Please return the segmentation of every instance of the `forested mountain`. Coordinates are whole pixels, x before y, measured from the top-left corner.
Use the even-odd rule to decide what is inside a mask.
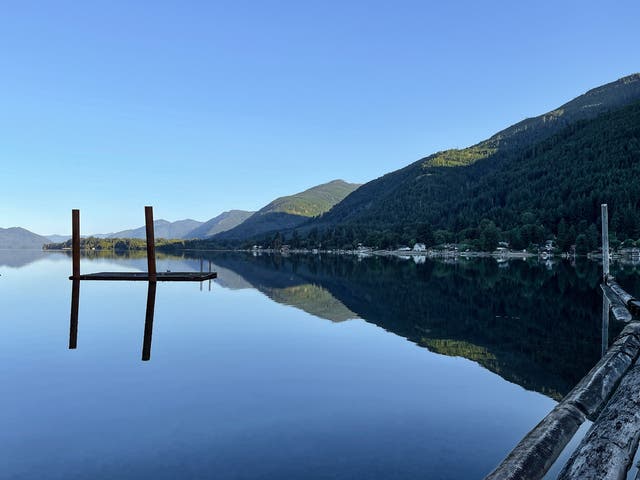
[[[316,186],[302,192],[292,195],[278,198],[271,202],[235,228],[219,234],[213,238],[217,239],[246,239],[268,232],[295,228],[309,219],[325,212],[359,187],[359,184],[348,183],[342,180],[335,180],[324,184]]]
[[[192,219],[188,219],[171,222],[161,219],[154,221],[155,237],[158,238],[172,239],[193,238],[190,234],[193,230],[201,226],[203,223]],[[146,239],[146,228],[143,226],[138,228],[112,233],[106,236],[108,238],[129,238]]]
[[[440,152],[365,184],[321,217],[304,226],[303,231],[312,241],[321,240],[324,245],[349,246],[359,241],[382,246],[419,240],[429,243],[452,241],[475,243],[477,247],[489,249],[501,238],[510,241],[517,249],[541,241],[550,235],[558,235],[564,249],[577,240],[585,248],[596,247],[600,203],[609,203],[612,214],[612,232],[622,239],[640,239],[640,216],[636,213],[640,203],[640,103],[640,74],[636,74],[592,90],[547,114],[523,121],[498,133],[489,139],[466,149]]]
[[[0,249],[41,249],[43,245],[49,242],[48,238],[36,234],[20,227],[12,227],[10,228],[0,228]]]
[[[252,216],[255,212],[239,210],[229,210],[231,211],[226,211],[202,224],[187,234],[184,238],[206,238],[222,232],[227,231],[239,225]]]

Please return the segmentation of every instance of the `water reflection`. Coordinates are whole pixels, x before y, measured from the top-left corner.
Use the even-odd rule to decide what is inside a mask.
[[[150,360],[151,354],[151,347],[153,328],[153,324],[155,305],[156,290],[157,282],[149,282],[148,286],[147,297],[144,332],[143,340],[142,359],[144,361]]]
[[[603,304],[602,313],[602,342],[601,353],[603,357],[608,349],[609,343],[608,341],[610,308],[611,306],[609,301],[603,291],[602,300]]]
[[[72,282],[71,310],[70,319],[69,347],[69,349],[77,349],[78,324],[79,304],[80,280],[75,279]]]
[[[155,305],[157,282],[148,282],[147,298],[143,339],[142,356],[142,361],[148,361],[151,357],[151,350]],[[77,349],[78,331],[79,303],[80,291],[80,280],[72,280],[72,286],[71,305],[69,343],[69,349]]]
[[[65,252],[63,252],[22,249],[0,249],[0,267],[16,268],[21,268],[41,260],[45,259],[66,260],[68,256]]]
[[[422,257],[410,262],[384,257],[359,258],[344,256],[295,256],[252,255],[219,252],[192,256],[165,256],[162,260],[184,271],[215,270],[219,272],[218,285],[232,289],[254,288],[273,301],[298,308],[317,317],[336,322],[360,318],[405,338],[436,353],[470,359],[510,381],[557,399],[565,395],[592,366],[607,348],[609,339],[617,335],[622,326],[608,319],[608,308],[601,304],[599,264],[592,262],[543,262],[517,261],[496,263],[493,259],[459,259],[455,262],[436,262]],[[142,360],[150,360],[156,286],[149,284]],[[639,287],[635,267],[618,265],[616,275],[620,282],[633,292]],[[69,348],[77,347],[77,317],[79,285],[72,288],[72,307]],[[139,258],[129,256],[122,260],[129,264]],[[119,257],[107,256],[116,263]]]
[[[557,399],[565,395],[597,361],[610,338],[618,333],[622,326],[602,319],[599,265],[594,262],[579,262],[573,266],[567,262],[503,262],[500,266],[492,259],[460,260],[454,263],[435,262],[428,259],[410,262],[382,257],[358,259],[344,256],[256,256],[218,253],[209,257],[217,270],[227,269],[276,302],[294,306],[321,318],[334,320],[359,317],[437,353],[468,358],[508,380]]]

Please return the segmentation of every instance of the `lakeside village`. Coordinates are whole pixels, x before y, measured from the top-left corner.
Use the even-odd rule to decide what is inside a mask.
[[[537,257],[542,260],[557,258],[574,259],[579,256],[585,257],[589,259],[598,260],[602,258],[602,249],[581,255],[577,254],[574,244],[567,253],[558,248],[554,240],[547,240],[544,245],[531,245],[529,249],[517,250],[510,249],[508,242],[500,242],[497,248],[492,252],[479,251],[470,249],[466,245],[450,243],[428,247],[423,243],[415,243],[413,247],[405,246],[399,246],[395,249],[385,250],[358,244],[356,249],[327,249],[315,248],[311,249],[299,248],[293,248],[289,245],[283,245],[278,249],[254,244],[249,251],[256,255],[263,253],[279,253],[283,255],[296,254],[330,254],[353,255],[364,257],[376,255],[387,256],[395,256],[408,259],[412,258],[418,262],[428,258],[442,258],[447,259],[481,257],[493,257],[500,261],[518,258],[524,259]],[[625,263],[640,264],[640,249],[634,245],[627,245],[625,241],[615,249],[611,249],[610,258],[624,261]]]
[[[496,248],[492,251],[480,250],[467,243],[445,243],[429,246],[424,243],[417,242],[412,245],[400,245],[385,249],[358,243],[355,248],[322,248],[321,244],[314,248],[294,247],[288,244],[268,245],[256,244],[242,248],[212,248],[202,245],[185,245],[185,241],[158,238],[155,242],[160,251],[170,252],[179,251],[240,251],[249,252],[254,255],[267,254],[289,255],[294,254],[321,254],[354,255],[362,258],[370,256],[394,256],[403,259],[412,259],[418,264],[429,258],[448,260],[484,257],[494,258],[500,263],[513,259],[538,259],[544,261],[550,261],[554,259],[571,259],[584,258],[599,261],[603,258],[601,249],[590,251],[583,245],[577,247],[572,244],[567,252],[560,248],[555,240],[551,239],[542,244],[530,244],[527,249],[513,249],[507,241],[495,242]],[[142,239],[108,239],[93,237],[83,237],[81,241],[81,251],[110,252],[141,251],[146,250],[146,241]],[[627,264],[640,265],[640,241],[627,240],[623,242],[611,241],[610,258]],[[43,250],[71,250],[71,240],[43,245]]]

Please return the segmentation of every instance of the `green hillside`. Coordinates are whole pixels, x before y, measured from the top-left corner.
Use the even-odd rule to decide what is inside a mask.
[[[313,217],[321,214],[327,211],[359,187],[359,184],[348,183],[342,180],[336,180],[316,186],[302,192],[292,195],[278,198],[261,209],[257,213],[258,216],[276,212],[302,216],[307,217]]]
[[[341,180],[335,180],[324,184],[319,185],[299,193],[278,198],[271,202],[235,228],[214,236],[214,239],[238,239],[243,240],[267,233],[276,231],[293,229],[309,220],[309,218],[317,216],[327,211],[359,187],[360,185],[345,182]]]
[[[640,76],[636,74],[596,89],[545,115],[521,122],[470,148],[437,153],[366,184],[307,227],[306,232],[321,239],[324,245],[347,246],[360,242],[373,243],[383,246],[420,240],[430,244],[448,241],[467,241],[481,248],[491,249],[498,239],[509,240],[517,249],[542,241],[550,235],[559,235],[564,248],[579,240],[584,249],[597,245],[597,228],[600,203],[609,203],[613,215],[612,229],[619,239],[640,239],[640,219],[636,212],[640,204],[640,191],[637,179],[640,167]]]

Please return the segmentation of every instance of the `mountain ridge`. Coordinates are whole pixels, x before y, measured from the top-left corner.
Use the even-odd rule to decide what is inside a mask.
[[[49,243],[48,238],[34,233],[21,227],[11,227],[9,228],[0,228],[0,249],[41,249],[44,244]]]
[[[232,229],[215,235],[213,239],[244,239],[274,231],[293,229],[314,217],[324,213],[355,190],[360,187],[360,184],[348,183],[341,179],[337,179],[305,190],[291,195],[279,197],[264,206],[244,222]]]
[[[449,228],[454,233],[464,228],[477,227],[469,225],[467,219],[474,210],[485,208],[479,205],[456,208],[463,198],[472,204],[471,194],[480,195],[477,189],[473,190],[473,186],[482,178],[510,168],[509,162],[524,156],[531,160],[549,146],[543,142],[563,132],[585,127],[585,122],[594,121],[610,112],[620,111],[631,103],[640,101],[640,74],[633,74],[602,86],[597,87],[551,111],[533,118],[524,120],[502,130],[485,140],[465,149],[437,152],[395,171],[386,174],[365,184],[344,199],[321,217],[312,221],[304,227],[308,230],[316,227],[322,230],[333,229],[340,225],[382,229],[391,229],[394,223],[401,231],[401,225],[413,226],[415,239],[416,224],[422,222],[430,223],[434,228]],[[598,147],[603,147],[607,139],[601,139],[595,131],[592,136],[599,139]],[[487,201],[502,204],[502,198],[494,198]],[[627,141],[632,145],[635,137],[632,131]],[[568,143],[563,147],[569,149],[573,146]],[[428,212],[438,210],[437,216]],[[448,221],[445,227],[443,217]],[[582,150],[575,155],[583,155]],[[536,219],[541,223],[546,219]],[[546,229],[551,228],[547,221]]]
[[[204,223],[195,220],[189,219],[180,220],[172,222],[162,219],[154,220],[155,238],[175,239],[190,238],[185,236]],[[142,226],[132,229],[130,229],[108,234],[106,234],[105,238],[127,238],[146,239],[146,227]]]
[[[228,211],[223,212],[217,216],[203,223],[188,234],[188,238],[206,238],[222,232],[230,230],[241,224],[253,215],[256,212],[233,209]]]

